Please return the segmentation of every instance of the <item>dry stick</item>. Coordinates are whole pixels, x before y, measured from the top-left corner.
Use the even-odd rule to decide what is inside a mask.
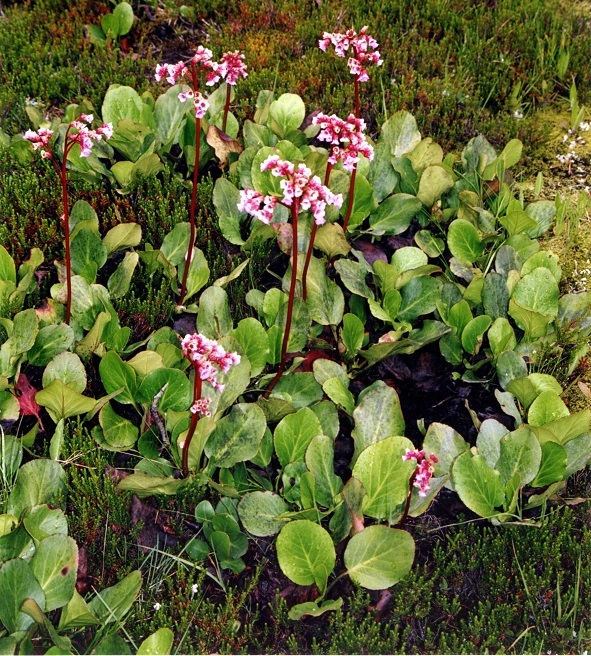
[[[188,274],[192,262],[193,256],[195,233],[195,216],[197,187],[198,183],[201,133],[201,119],[196,117],[195,156],[193,178],[190,213],[190,235],[183,276],[178,306],[182,306],[185,299]],[[192,65],[192,72],[194,91],[195,96],[198,92],[197,74],[194,62]]]
[[[291,206],[293,235],[292,260],[292,273],[289,294],[288,304],[285,328],[282,345],[280,367],[263,395],[263,399],[268,399],[273,389],[285,370],[286,366],[287,347],[289,341],[296,284],[297,280],[297,262],[298,250],[297,245],[298,241],[297,234],[297,227],[299,203],[296,198]]]
[[[305,302],[307,296],[307,274],[313,250],[314,243],[318,225],[314,219],[313,222],[309,242],[302,274],[302,297]],[[324,186],[328,186],[331,172],[334,165],[328,162],[327,165],[324,182]]]
[[[226,98],[224,108],[222,127],[222,132],[226,132],[227,119],[229,111],[231,92],[231,86],[226,83]]]
[[[188,464],[189,448],[199,420],[199,412],[194,412],[191,417],[190,426],[182,450],[182,469],[183,477],[187,477],[189,473]],[[198,368],[194,366],[194,372],[195,376],[194,381],[194,385],[193,406],[200,400],[202,391],[202,381],[199,374]]]

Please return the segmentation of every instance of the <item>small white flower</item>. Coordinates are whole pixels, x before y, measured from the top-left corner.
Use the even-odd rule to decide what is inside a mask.
[[[157,602],[153,605],[153,609],[156,611],[159,611],[161,608],[161,604]]]
[[[518,109],[516,109],[514,113],[514,117],[518,120],[521,120],[523,117],[523,113]]]
[[[197,593],[198,589],[198,585],[197,584],[193,584],[191,588],[191,592],[193,595]]]

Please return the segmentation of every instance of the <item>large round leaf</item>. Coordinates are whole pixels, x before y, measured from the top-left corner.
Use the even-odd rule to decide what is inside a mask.
[[[413,444],[407,438],[399,436],[393,436],[368,446],[360,455],[353,469],[353,476],[361,481],[367,494],[363,506],[363,510],[366,515],[380,519],[384,518],[393,519],[400,513],[409,492],[409,479],[415,469],[416,462],[402,459],[408,449],[414,449]]]
[[[42,380],[43,388],[47,387],[55,380],[59,380],[63,383],[77,392],[83,393],[87,385],[87,381],[86,370],[79,356],[68,351],[64,351],[52,359],[46,367],[43,373]]]
[[[512,299],[521,307],[534,312],[545,315],[556,316],[558,311],[558,300],[559,292],[558,285],[554,276],[547,268],[539,267],[526,275],[516,284],[512,294]]]
[[[247,493],[240,501],[237,508],[239,517],[247,531],[255,536],[264,537],[274,535],[284,526],[285,522],[277,519],[278,515],[288,511],[288,506],[279,495],[268,491],[257,491]]]
[[[314,413],[310,408],[302,408],[298,412],[288,415],[281,420],[277,426],[274,433],[274,438],[275,450],[282,466],[284,466],[292,462],[298,462],[303,461],[308,446],[314,437],[322,434],[322,428],[318,419]]]
[[[73,329],[66,324],[59,324],[44,326],[36,335],[34,344],[28,354],[28,359],[30,364],[36,366],[46,366],[55,357],[59,354],[69,349],[73,344],[75,340],[75,335]]]
[[[476,259],[482,255],[485,245],[480,239],[477,229],[469,222],[463,219],[456,219],[450,225],[448,231],[448,246],[453,256],[457,258],[460,262],[467,264],[472,264]]]
[[[348,544],[344,554],[344,561],[351,579],[363,587],[373,590],[380,590],[390,587],[409,574],[413,563],[415,551],[415,542],[409,533],[403,530],[395,529],[382,525],[375,525],[366,528],[352,537]]]
[[[44,610],[48,612],[66,605],[74,593],[77,573],[78,559],[78,549],[75,541],[70,537],[63,535],[54,535],[41,540],[31,561],[31,570],[40,584],[45,594],[45,605]]]
[[[229,467],[256,456],[258,448],[266,429],[266,422],[264,413],[257,405],[253,404],[240,403],[232,407],[230,413],[219,421],[215,429],[210,436],[205,447],[206,457],[213,458],[218,467]]]
[[[496,465],[501,477],[502,482],[506,485],[515,473],[519,473],[521,478],[521,485],[523,486],[531,482],[536,476],[540,468],[542,457],[542,451],[538,440],[531,430],[523,425],[516,430],[503,436],[500,441],[500,456]]]
[[[277,555],[280,567],[285,575],[297,585],[310,585],[316,582],[324,570],[328,575],[333,570],[336,560],[335,548],[328,532],[319,525],[307,520],[296,520],[283,527],[277,539]]]
[[[9,632],[24,631],[33,623],[33,619],[20,611],[23,602],[28,598],[32,598],[43,608],[45,601],[43,590],[31,570],[29,563],[17,558],[5,563],[0,570],[0,620]]]
[[[452,468],[452,482],[462,501],[469,509],[483,517],[489,517],[498,514],[497,508],[501,506],[505,500],[504,490],[499,472],[489,467],[482,455],[473,456],[469,451],[457,457]]]

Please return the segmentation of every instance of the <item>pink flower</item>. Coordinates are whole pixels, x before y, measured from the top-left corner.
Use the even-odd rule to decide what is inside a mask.
[[[224,373],[228,373],[232,366],[235,366],[240,363],[240,355],[236,353],[227,353],[215,340],[211,340],[198,333],[190,335],[186,335],[181,342],[182,351],[184,356],[190,361],[195,369],[195,373],[199,376],[201,380],[209,382],[212,386],[220,391],[224,391],[224,385],[217,382],[218,369],[213,365],[215,365]],[[193,412],[200,411],[191,409]]]
[[[241,190],[241,202],[237,205],[241,211],[245,211],[266,223],[270,222],[272,215],[271,209],[278,202],[290,208],[296,198],[300,212],[311,210],[317,225],[325,223],[325,213],[326,205],[332,205],[338,208],[342,206],[343,199],[341,194],[335,195],[325,186],[321,182],[318,176],[312,176],[311,170],[301,162],[296,169],[293,163],[280,159],[278,155],[270,155],[261,165],[261,171],[271,171],[273,176],[286,178],[279,183],[284,195],[281,200],[273,196],[264,196],[251,189]]]
[[[241,200],[238,204],[239,211],[244,211],[267,224],[271,222],[274,209],[278,201],[277,197],[273,196],[265,196],[252,189],[247,189],[240,191]]]
[[[168,82],[172,85],[176,84],[177,81],[188,73],[188,69],[182,61],[180,61],[176,64],[169,64],[157,65],[156,67],[155,80],[160,81],[165,77]]]
[[[45,128],[39,128],[38,131],[27,130],[23,136],[25,140],[31,141],[34,150],[42,149],[40,153],[42,158],[48,158],[51,156],[49,150],[49,142],[54,132]]]
[[[191,413],[195,414],[198,413],[203,416],[211,417],[211,413],[209,409],[209,404],[211,403],[211,399],[206,397],[199,400],[193,404],[190,409]]]
[[[209,107],[208,101],[204,98],[202,94],[198,92],[194,99],[194,105],[196,118],[200,119],[204,117]]]
[[[192,99],[194,98],[194,94],[193,90],[187,90],[189,91],[182,92],[178,94],[178,98],[181,102],[185,102],[188,99]]]
[[[423,450],[406,449],[406,453],[402,457],[403,461],[416,460],[417,464],[414,474],[414,479],[413,486],[419,488],[419,496],[426,496],[430,488],[430,480],[434,472],[434,465],[439,461],[436,455],[432,454],[427,458]]]
[[[348,65],[350,69],[350,73],[356,76],[358,80],[362,82],[367,81],[369,77],[365,66],[369,63],[373,63],[380,66],[383,62],[377,49],[379,46],[373,37],[367,34],[367,26],[363,26],[358,35],[354,30],[349,30],[344,34],[323,32],[323,38],[319,40],[319,48],[325,52],[331,43],[335,49],[335,54],[340,57],[345,57],[350,47],[353,55],[348,59]]]
[[[335,115],[330,116],[323,114],[319,114],[313,118],[313,124],[322,127],[318,136],[318,140],[328,142],[333,145],[328,161],[332,166],[342,159],[343,167],[347,170],[352,171],[362,155],[372,161],[374,154],[373,147],[368,143],[364,134],[365,122],[350,114],[346,122]]]
[[[235,85],[240,76],[246,78],[248,74],[247,71],[247,67],[244,63],[244,54],[240,54],[239,51],[225,53],[222,57],[220,64],[221,75],[229,85]]]
[[[73,134],[69,134],[69,139],[74,143],[78,143],[81,149],[80,154],[83,157],[87,157],[90,155],[94,141],[100,141],[103,137],[108,140],[113,135],[113,128],[111,123],[104,124],[95,130],[91,130],[80,121],[76,120],[71,122],[69,127],[77,129],[77,133]],[[88,117],[87,115],[82,115]]]

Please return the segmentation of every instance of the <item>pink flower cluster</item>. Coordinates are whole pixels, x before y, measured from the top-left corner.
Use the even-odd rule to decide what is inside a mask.
[[[229,85],[235,85],[240,76],[246,78],[248,74],[247,71],[247,67],[244,63],[244,54],[240,54],[239,51],[230,52],[229,51],[222,56],[219,69],[222,76]]]
[[[81,114],[78,120],[72,121],[69,128],[76,128],[77,134],[69,134],[69,139],[74,143],[78,143],[81,149],[80,153],[82,157],[87,157],[90,155],[94,141],[100,141],[103,137],[107,140],[110,139],[113,133],[113,127],[111,123],[104,124],[95,130],[90,130],[85,123],[89,125],[93,122],[94,118],[92,114]]]
[[[318,140],[328,142],[333,146],[328,161],[333,165],[342,160],[344,168],[349,171],[353,171],[360,158],[360,154],[372,161],[374,154],[373,148],[367,141],[363,133],[366,127],[364,120],[351,114],[345,122],[334,114],[330,116],[320,113],[313,118],[313,124],[322,127],[318,136]]]
[[[406,454],[402,457],[403,461],[416,460],[417,464],[414,476],[414,481],[413,485],[419,489],[419,496],[426,496],[430,488],[430,480],[434,472],[434,464],[438,463],[438,459],[433,453],[427,458],[424,450],[406,449]]]
[[[220,391],[224,391],[224,385],[217,382],[217,377],[218,371],[214,365],[220,368],[223,373],[228,373],[232,366],[240,364],[240,355],[236,353],[227,353],[215,340],[211,340],[198,333],[186,335],[181,342],[182,351],[184,356],[191,362],[201,380],[209,382],[214,388]],[[201,412],[199,408],[195,410]]]
[[[350,69],[350,73],[357,76],[358,80],[362,82],[369,80],[369,76],[365,67],[368,63],[373,63],[380,66],[383,62],[377,49],[379,46],[373,37],[367,34],[367,26],[364,26],[358,34],[352,29],[343,34],[341,33],[333,33],[323,32],[323,38],[319,40],[319,48],[325,52],[329,45],[333,45],[335,49],[335,54],[340,57],[345,57],[348,50],[351,48],[353,56],[348,59],[348,65]]]
[[[49,158],[50,154],[48,148],[50,140],[53,134],[53,131],[45,128],[40,128],[36,132],[32,130],[27,130],[24,135],[24,139],[31,142],[34,150],[40,149],[41,158]]]
[[[311,170],[301,162],[296,169],[295,165],[289,161],[281,160],[278,155],[270,155],[261,165],[261,171],[270,171],[275,177],[284,177],[280,184],[284,197],[280,200],[274,196],[265,196],[251,189],[241,190],[241,200],[238,205],[239,211],[245,211],[268,224],[272,217],[274,208],[277,202],[289,207],[293,204],[295,198],[298,205],[298,211],[304,211],[311,210],[317,225],[325,224],[325,215],[326,205],[332,205],[338,208],[342,206],[343,199],[341,194],[334,194],[325,186],[321,182],[318,176],[312,176]]]
[[[194,106],[196,118],[203,118],[205,115],[209,107],[209,103],[205,97],[199,92],[195,94],[193,90],[187,90],[189,91],[179,93],[178,97],[181,102],[184,102],[188,99],[192,99]]]
[[[199,414],[203,416],[211,417],[211,413],[209,409],[209,405],[212,399],[206,397],[196,401],[190,408],[190,412],[194,414]]]

